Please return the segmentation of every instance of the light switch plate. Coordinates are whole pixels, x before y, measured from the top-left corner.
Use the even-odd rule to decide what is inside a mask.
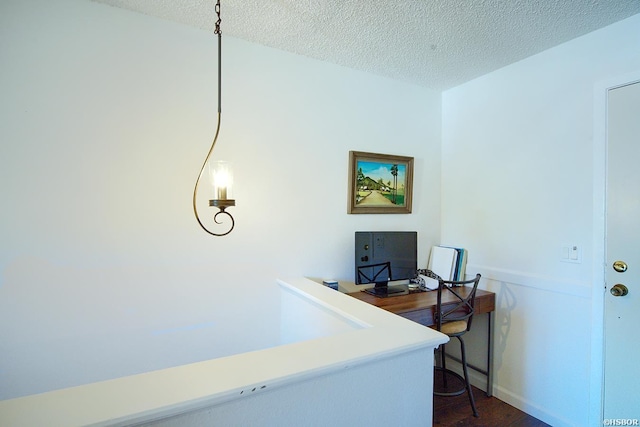
[[[567,246],[562,246],[561,250],[560,259],[562,262],[577,263],[581,263],[582,259],[582,252],[581,248],[577,245],[565,245]]]

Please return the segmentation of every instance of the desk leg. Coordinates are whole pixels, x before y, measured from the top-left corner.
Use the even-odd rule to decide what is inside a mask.
[[[487,365],[486,369],[487,377],[486,396],[491,397],[493,393],[493,351],[494,347],[493,330],[492,324],[493,320],[492,312],[488,312],[488,335],[487,358]]]

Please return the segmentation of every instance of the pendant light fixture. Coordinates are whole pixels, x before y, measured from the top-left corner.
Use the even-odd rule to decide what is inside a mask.
[[[217,15],[217,19],[214,32],[218,37],[218,102],[217,125],[215,135],[208,153],[203,164],[195,184],[193,195],[193,208],[196,219],[203,230],[212,235],[217,236],[224,236],[228,234],[233,230],[235,223],[233,216],[226,210],[228,207],[235,206],[235,200],[228,197],[232,197],[231,191],[233,182],[232,171],[229,163],[222,161],[210,161],[212,153],[219,136],[221,119],[221,65],[222,35],[220,27],[221,22],[220,7],[220,0],[216,0],[215,11]],[[218,212],[213,215],[213,222],[217,224],[222,224],[225,215],[231,222],[230,227],[226,231],[219,233],[213,232],[206,227],[201,220],[198,214],[196,203],[196,198],[200,181],[207,171],[213,191],[213,197],[209,202],[209,206],[218,208]],[[223,214],[223,218],[218,217]]]

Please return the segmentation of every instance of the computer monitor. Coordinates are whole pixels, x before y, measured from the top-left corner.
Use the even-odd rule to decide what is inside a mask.
[[[359,285],[375,283],[375,287],[366,291],[379,296],[388,296],[397,294],[408,293],[407,282],[416,276],[417,264],[417,231],[382,231],[378,232],[368,231],[357,231],[355,235],[355,283]],[[388,263],[388,267],[383,266]]]

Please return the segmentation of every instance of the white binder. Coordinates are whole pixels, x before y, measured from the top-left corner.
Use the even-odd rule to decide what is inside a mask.
[[[441,277],[445,280],[454,280],[455,269],[457,264],[457,259],[458,253],[455,248],[450,248],[438,246],[432,246],[429,260],[428,269]]]
[[[445,280],[453,280],[458,259],[458,254],[457,249],[438,246],[433,246],[431,249],[429,260],[427,268]],[[438,281],[429,277],[423,276],[425,283],[427,289],[433,290],[438,288]]]

